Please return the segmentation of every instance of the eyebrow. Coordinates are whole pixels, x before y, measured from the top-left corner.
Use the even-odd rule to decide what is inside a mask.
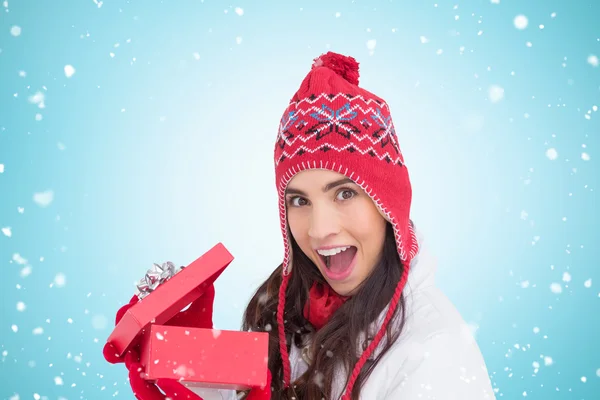
[[[344,178],[329,183],[325,185],[322,189],[323,192],[326,192],[338,186],[349,183],[354,183],[353,179],[348,178]],[[289,194],[294,194],[298,195],[307,196],[306,193],[301,190],[289,187],[286,190],[286,195]]]

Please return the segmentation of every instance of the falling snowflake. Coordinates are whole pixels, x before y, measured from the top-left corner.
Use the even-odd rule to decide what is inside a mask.
[[[555,148],[551,148],[546,151],[546,157],[551,160],[556,160],[558,156],[557,150]]]
[[[55,277],[53,282],[55,286],[60,287],[61,287],[65,286],[66,282],[66,276],[62,273],[58,273]]]
[[[504,90],[501,86],[497,85],[491,85],[488,90],[488,94],[489,98],[492,103],[497,103],[503,99],[504,97]]]
[[[67,78],[71,78],[74,74],[76,72],[75,68],[71,65],[65,65],[64,68],[64,73]]]
[[[522,30],[526,29],[528,25],[528,19],[526,16],[522,15],[517,15],[514,19],[513,21],[514,25],[517,29]]]
[[[28,98],[28,101],[33,104],[37,104],[39,108],[45,108],[45,104],[44,99],[45,101],[45,95],[43,92],[39,91],[33,95]]]
[[[38,205],[41,207],[45,207],[49,206],[52,202],[54,197],[54,192],[51,190],[47,190],[47,191],[35,193],[33,197],[33,201]]]
[[[368,50],[370,55],[373,55],[376,47],[377,42],[375,39],[371,39],[366,42],[366,46]]]
[[[10,30],[10,34],[15,37],[17,37],[21,35],[21,27],[14,25],[16,26],[12,26]]]

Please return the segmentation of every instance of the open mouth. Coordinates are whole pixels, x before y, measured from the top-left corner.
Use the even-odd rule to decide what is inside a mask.
[[[354,265],[357,252],[357,248],[354,246],[345,246],[327,250],[320,250],[317,252],[320,258],[326,274],[330,279],[338,280],[347,277],[351,272]]]

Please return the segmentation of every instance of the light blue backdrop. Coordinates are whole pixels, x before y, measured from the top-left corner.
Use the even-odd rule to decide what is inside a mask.
[[[133,294],[133,284],[153,262],[168,260],[185,265],[221,240],[237,258],[217,283],[215,324],[222,329],[238,329],[243,308],[255,288],[282,259],[272,158],[279,117],[317,55],[330,50],[354,56],[361,64],[361,85],[385,98],[390,104],[414,185],[414,218],[440,260],[438,281],[474,329],[500,398],[600,400],[600,289],[599,190],[600,100],[600,4],[596,1],[390,1],[338,1],[220,2],[215,0],[145,1],[10,1],[0,4],[0,297],[0,399],[133,399],[124,367],[106,364],[100,352],[113,324],[114,312]]]

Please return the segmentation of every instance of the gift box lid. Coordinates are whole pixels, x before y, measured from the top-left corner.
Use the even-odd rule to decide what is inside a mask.
[[[123,356],[136,341],[138,337],[142,335],[150,324],[163,324],[204,293],[205,289],[214,283],[214,282],[233,260],[232,256],[222,243],[218,243],[207,252],[167,280],[129,309],[125,313],[108,338],[108,342],[112,343],[118,355]]]

